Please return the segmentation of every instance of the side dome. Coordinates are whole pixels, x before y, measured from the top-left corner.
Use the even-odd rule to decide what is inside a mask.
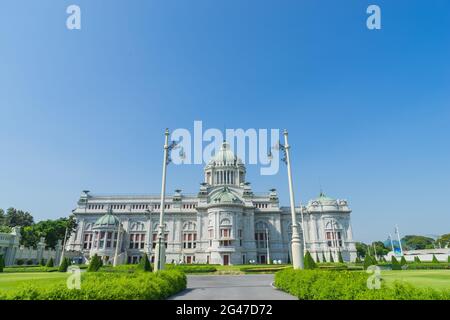
[[[221,190],[211,196],[209,200],[210,204],[236,204],[240,204],[244,203],[239,199],[239,197],[232,193],[228,187],[223,187]]]
[[[99,218],[95,223],[93,228],[100,228],[115,227],[119,225],[119,223],[120,223],[118,218],[110,212],[108,212],[108,213]]]
[[[331,198],[327,196],[322,192],[320,192],[319,197],[315,199],[318,202],[322,205],[332,205],[330,206],[337,205],[338,204],[336,199]]]
[[[318,198],[309,201],[307,207],[308,211],[313,212],[334,212],[339,211],[339,205],[337,200],[329,197],[327,196],[322,192],[321,192]]]

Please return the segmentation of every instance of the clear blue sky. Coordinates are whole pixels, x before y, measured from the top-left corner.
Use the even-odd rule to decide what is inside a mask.
[[[181,1],[3,0],[0,11],[0,208],[15,207],[32,212],[37,220],[67,216],[75,206],[81,190],[88,189],[96,193],[158,193],[160,189],[162,135],[164,128],[192,128],[194,120],[202,120],[207,128],[289,128],[297,200],[305,201],[318,195],[321,186],[329,196],[348,199],[353,210],[353,228],[356,239],[366,241],[385,238],[397,223],[402,234],[439,234],[449,232],[450,154],[450,0],[394,1],[299,1],[201,0]],[[202,166],[171,166],[168,175],[168,192],[180,187],[186,192],[196,192],[202,179]],[[288,204],[286,172],[284,166],[277,176],[260,177],[258,167],[251,166],[248,175],[255,191],[264,191],[276,186],[284,204]],[[366,27],[366,7],[376,3],[382,8],[382,31],[369,31]],[[82,9],[82,31],[66,30],[66,7],[77,3]]]

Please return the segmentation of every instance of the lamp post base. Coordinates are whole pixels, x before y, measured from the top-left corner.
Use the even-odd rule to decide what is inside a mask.
[[[293,268],[296,269],[304,269],[304,254],[302,245],[299,233],[297,229],[298,228],[293,227],[293,231],[291,247],[292,255],[292,260]]]
[[[165,245],[163,244],[158,243],[156,244],[155,253],[154,268],[154,272],[156,272],[164,269],[165,265]]]

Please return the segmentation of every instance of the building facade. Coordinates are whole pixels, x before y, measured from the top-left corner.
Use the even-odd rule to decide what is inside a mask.
[[[173,194],[166,197],[164,222],[166,254],[166,263],[191,263],[230,264],[267,263],[275,260],[285,263],[290,262],[291,220],[290,208],[281,206],[275,188],[264,194],[255,194],[246,179],[246,169],[241,160],[234,155],[228,143],[224,142],[221,148],[204,169],[204,180],[197,195],[187,195],[178,190]],[[160,196],[98,196],[84,190],[73,213],[78,223],[77,230],[71,236],[65,248],[72,254],[77,253],[81,260],[87,260],[94,254],[101,256],[106,263],[112,263],[115,256],[119,263],[137,263],[144,252],[153,259],[157,238],[160,207]],[[350,216],[351,212],[346,201],[331,199],[322,194],[316,199],[309,201],[307,205],[296,208],[298,219],[307,248],[315,260],[329,260],[331,254],[336,262],[340,253],[345,261],[353,261],[357,256],[352,234]]]

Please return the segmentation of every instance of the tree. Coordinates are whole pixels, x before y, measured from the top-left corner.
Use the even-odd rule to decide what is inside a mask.
[[[145,272],[151,271],[151,266],[148,258],[147,253],[144,253],[144,254],[141,258],[137,267],[137,269],[143,271],[147,271]]]
[[[306,251],[306,253],[304,259],[304,269],[315,269],[317,266],[311,255],[309,251]]]
[[[0,255],[0,273],[2,273],[4,269],[5,265],[5,263],[3,255]]]
[[[40,261],[40,265],[43,266],[45,266],[46,265],[45,260],[43,257]]]
[[[432,263],[439,263],[439,262],[435,255],[433,253]]]
[[[417,263],[421,263],[421,261],[419,257],[417,256],[414,257],[414,262]]]
[[[439,244],[443,247],[445,247],[447,244],[450,248],[450,233],[448,233],[440,236],[436,241]]]
[[[360,264],[361,262],[361,260],[359,256],[357,256],[355,260],[356,265],[357,264]]]
[[[29,212],[25,212],[11,207],[7,209],[7,212],[5,218],[5,222],[4,224],[9,226],[12,227],[18,226],[23,227],[30,226],[34,224],[34,220],[32,216]]]
[[[367,253],[367,245],[361,242],[356,242],[355,245],[357,251],[357,255],[361,257],[365,257]]]
[[[60,218],[56,220],[47,220],[41,221],[33,225],[22,228],[21,233],[21,244],[27,247],[36,247],[41,237],[45,237],[46,245],[50,248],[54,249],[57,244],[59,240],[64,241],[65,234],[67,229],[67,238],[69,238],[71,233],[76,229],[76,223],[73,215],[68,218]]]
[[[395,256],[392,256],[391,259],[392,270],[401,270],[401,266],[399,262],[398,261]]]
[[[330,261],[329,259],[330,263],[334,263],[334,259],[331,251],[330,249]]]
[[[12,230],[11,227],[4,225],[0,225],[0,233],[11,233]]]
[[[58,272],[67,272],[68,266],[69,268],[70,263],[68,258],[64,258],[62,261],[60,266],[59,267]]]
[[[344,262],[341,251],[339,251],[338,254],[338,262],[340,263],[344,263]]]
[[[433,248],[433,244],[435,243],[434,239],[432,238],[416,235],[408,235],[402,238],[402,243],[406,249],[411,250],[416,250]]]
[[[0,226],[4,226],[6,221],[6,217],[3,209],[0,208]]]
[[[404,256],[401,257],[400,265],[403,266],[407,264],[407,262]]]
[[[450,254],[448,257],[448,263],[450,263]]]
[[[88,272],[96,272],[102,267],[103,263],[100,257],[96,254],[91,258],[87,271]]]
[[[386,255],[390,251],[391,251],[389,247],[388,249],[382,241],[376,241],[372,243],[372,249],[373,247],[377,255],[382,256]]]
[[[46,267],[52,268],[53,266],[54,268],[54,261],[52,257],[47,261]]]

